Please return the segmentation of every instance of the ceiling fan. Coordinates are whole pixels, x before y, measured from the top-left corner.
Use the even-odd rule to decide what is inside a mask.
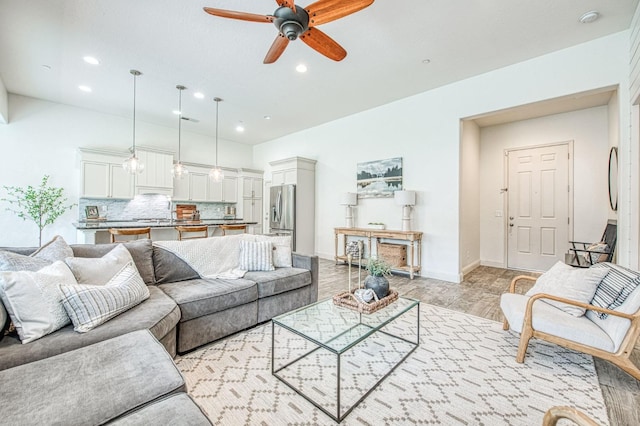
[[[347,53],[344,48],[315,26],[336,20],[365,8],[372,4],[375,0],[319,0],[304,8],[295,5],[293,0],[275,0],[279,6],[272,15],[262,15],[205,7],[204,12],[216,16],[255,22],[272,23],[278,28],[279,33],[268,52],[263,62],[267,64],[273,63],[279,58],[286,48],[289,42],[299,38],[313,49],[332,60],[339,61],[345,58]]]

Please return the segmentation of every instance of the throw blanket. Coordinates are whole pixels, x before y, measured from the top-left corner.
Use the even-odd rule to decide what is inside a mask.
[[[239,269],[240,249],[240,240],[253,237],[253,235],[245,234],[239,234],[220,237],[216,237],[178,241],[154,241],[153,245],[169,251],[177,256],[184,261],[192,268],[203,278],[212,278],[235,279],[242,278],[247,271]]]

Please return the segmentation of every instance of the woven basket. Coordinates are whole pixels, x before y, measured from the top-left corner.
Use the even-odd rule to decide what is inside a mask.
[[[353,292],[346,291],[333,296],[333,303],[338,306],[344,307],[363,313],[370,314],[389,305],[398,299],[398,293],[395,289],[391,288],[388,295],[379,300],[366,303],[359,302],[354,295]]]

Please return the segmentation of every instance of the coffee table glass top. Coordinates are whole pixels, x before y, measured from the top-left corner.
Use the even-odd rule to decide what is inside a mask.
[[[399,297],[395,302],[371,314],[362,314],[350,309],[336,305],[329,299],[301,308],[273,318],[274,323],[304,337],[329,350],[336,353],[342,353],[363,340],[417,305],[419,301],[403,297]]]

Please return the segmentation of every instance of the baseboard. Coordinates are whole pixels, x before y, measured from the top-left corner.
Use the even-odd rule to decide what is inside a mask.
[[[472,271],[476,268],[480,266],[480,260],[477,260],[462,268],[462,275],[463,277]]]
[[[505,262],[501,262],[483,261],[481,259],[480,264],[480,266],[486,266],[505,269],[508,267],[503,263]]]

